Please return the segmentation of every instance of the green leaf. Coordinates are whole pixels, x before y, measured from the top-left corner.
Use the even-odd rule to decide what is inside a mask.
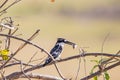
[[[109,75],[106,71],[104,74],[104,76],[105,80],[110,80],[110,76]]]
[[[8,55],[9,54],[9,50],[5,49],[3,50],[1,50],[0,53],[2,55]]]
[[[96,76],[93,77],[94,80],[98,80],[98,77]]]
[[[4,60],[8,60],[8,56],[6,55],[2,55],[2,59]]]
[[[0,54],[3,60],[8,60],[8,58],[9,50],[5,49],[3,50],[2,51],[1,49]]]
[[[93,68],[91,70],[90,74],[92,74],[95,68],[99,66],[97,65],[93,66]]]
[[[97,60],[91,60],[91,62],[95,62],[95,63],[99,64],[99,61]]]

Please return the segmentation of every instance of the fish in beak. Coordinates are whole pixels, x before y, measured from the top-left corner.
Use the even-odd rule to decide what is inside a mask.
[[[72,46],[74,50],[77,46],[75,43],[65,40],[65,44],[72,45]]]

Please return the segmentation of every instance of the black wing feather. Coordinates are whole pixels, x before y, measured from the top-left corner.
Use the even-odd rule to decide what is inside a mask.
[[[60,45],[55,45],[54,47],[50,52],[50,53],[53,57],[54,59],[58,57],[62,51],[62,46]],[[43,65],[44,66],[48,64],[52,61],[52,58],[50,57],[48,57]]]
[[[62,51],[62,46],[60,45],[55,45],[55,46],[50,52],[51,55],[55,58],[57,58],[60,54]]]

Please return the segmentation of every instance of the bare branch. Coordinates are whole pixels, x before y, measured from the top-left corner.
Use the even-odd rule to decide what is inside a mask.
[[[37,52],[33,54],[33,55],[27,63],[27,65],[22,69],[24,70],[27,66],[28,64],[29,66],[29,64],[35,56],[37,53]]]
[[[84,70],[85,70],[84,74],[86,77],[87,73],[86,62],[86,58],[84,56],[83,58],[84,64],[83,62],[84,66]],[[85,52],[82,48],[81,51],[83,56],[85,53]]]
[[[109,53],[111,54],[107,53],[86,53],[83,55],[81,54],[72,56],[59,60],[55,61],[58,63],[58,62],[62,62],[70,60],[77,59],[77,58],[87,56],[85,57],[94,56],[101,56],[102,55],[108,57],[112,57],[112,56],[120,58],[120,55],[113,54]],[[9,66],[10,65],[16,65],[20,63],[13,63],[11,64],[10,63],[8,66],[6,65],[5,67],[10,67]],[[52,62],[51,64],[45,65],[47,66],[53,64]],[[32,64],[31,66],[33,66]],[[24,63],[24,65],[25,65],[25,64]]]
[[[55,67],[58,73],[63,80],[65,80],[65,77],[64,77],[56,64],[54,64]]]
[[[9,0],[5,0],[1,6],[0,5],[0,10],[8,1]]]
[[[80,68],[81,58],[80,56],[79,60],[77,73],[75,79],[76,80],[77,80],[79,74]],[[82,53],[80,48],[79,51],[79,56],[80,54],[81,53]]]
[[[6,44],[5,49],[9,50],[10,44],[11,40],[10,42],[10,37],[7,37],[6,40]],[[11,29],[9,29],[8,35],[11,35]]]
[[[20,66],[22,73],[23,71],[23,75],[27,78],[29,79],[27,80],[32,80],[28,77],[30,76],[27,76],[24,72],[22,61]]]
[[[112,63],[110,61],[116,58],[114,57],[116,56],[113,56],[108,59],[102,62],[101,61],[101,65],[102,67],[105,63],[106,66],[109,62]],[[120,53],[120,49],[116,54],[117,55]],[[117,61],[118,61],[118,60],[117,59]]]
[[[116,63],[107,67],[101,71],[101,70],[98,71],[92,74],[85,77],[79,80],[87,80],[93,78],[93,77],[101,74],[101,73],[109,70],[120,65],[120,61]]]
[[[70,60],[80,58],[78,57],[82,57],[87,56],[85,57],[90,56],[101,56],[101,55],[109,57],[113,56],[118,57],[120,57],[120,55],[109,54],[105,53],[86,53],[83,55],[84,54],[77,55],[70,57],[60,60],[55,61],[57,62],[61,62]],[[8,79],[16,79],[20,77],[23,73],[21,72],[13,72],[13,73],[5,77]],[[24,70],[25,73],[38,69],[42,68],[44,66],[40,65],[36,65],[32,67]],[[54,63],[53,61],[52,63],[51,63],[45,66],[48,66]]]
[[[110,34],[109,32],[105,37],[102,43],[101,49],[101,53],[103,53],[104,46],[106,41]]]
[[[25,43],[19,47],[16,51],[15,53],[14,51],[14,53],[4,64],[0,66],[0,69],[4,68],[5,65],[18,53],[21,49],[27,45],[27,43]],[[35,35],[36,37],[36,34],[38,34],[40,30],[38,30],[27,40],[29,41],[33,39]],[[9,37],[8,35],[7,37]]]
[[[20,65],[21,63],[22,62],[14,62],[16,63],[12,63],[4,66],[4,68],[10,67],[16,65]],[[28,64],[26,63],[22,63],[23,65],[27,66],[31,66],[31,67],[35,65]]]
[[[0,36],[6,36],[6,37],[10,37],[15,39],[20,40],[26,43],[24,44],[22,46],[18,48],[18,50],[14,54],[16,55],[17,52],[19,52],[19,50],[21,50],[21,48],[23,48],[26,44],[30,44],[38,48],[38,49],[40,49],[42,52],[45,52],[47,55],[50,56],[52,59],[53,60],[55,67],[56,67],[55,59],[53,57],[50,53],[48,53],[47,51],[40,47],[28,41],[31,40],[36,35],[32,36],[32,38],[31,38],[26,41],[26,40],[13,36],[10,35],[6,35],[6,34],[0,34]],[[8,63],[8,61],[12,59],[12,57],[10,58],[5,62],[4,65],[0,67],[0,69],[3,68],[3,66],[5,66],[7,62]],[[60,73],[58,69],[57,72]],[[13,55],[14,56],[14,55]],[[57,68],[56,68],[57,69]],[[61,75],[60,76],[61,76]]]
[[[58,77],[48,75],[44,75],[40,74],[28,73],[30,74],[25,74],[31,78],[36,79],[49,80],[64,80]],[[25,78],[24,74],[23,76],[22,74],[21,78]]]
[[[119,57],[120,59],[120,55],[113,54],[103,53],[85,53],[84,55],[80,54],[78,55],[72,56],[59,60],[56,61],[57,63],[66,61],[75,59],[86,56],[86,57],[89,56],[87,57],[92,56],[97,56],[95,55],[99,56],[104,55],[102,56],[110,57],[114,56],[115,57]],[[14,63],[6,65],[4,68],[9,67],[13,65],[19,65],[21,63],[19,62],[15,63]],[[51,63],[45,66],[47,66],[54,64],[52,63],[54,62]],[[25,65],[27,66],[27,65],[26,63],[22,64]],[[33,66],[35,65],[29,65],[28,66]],[[43,67],[44,66],[40,66],[39,68]]]
[[[18,28],[17,28],[10,34],[13,35],[18,31]]]
[[[22,0],[16,0],[8,6],[2,10],[0,12],[1,13],[0,16],[5,12],[6,12],[6,10],[10,8],[12,6]],[[9,0],[6,0],[6,2],[4,2],[6,5],[7,1]],[[2,8],[4,5],[3,3]]]

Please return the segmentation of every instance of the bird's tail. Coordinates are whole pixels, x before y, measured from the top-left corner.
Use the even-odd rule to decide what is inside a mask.
[[[50,63],[52,60],[53,59],[50,58],[46,59],[45,64],[44,62],[43,67]]]

